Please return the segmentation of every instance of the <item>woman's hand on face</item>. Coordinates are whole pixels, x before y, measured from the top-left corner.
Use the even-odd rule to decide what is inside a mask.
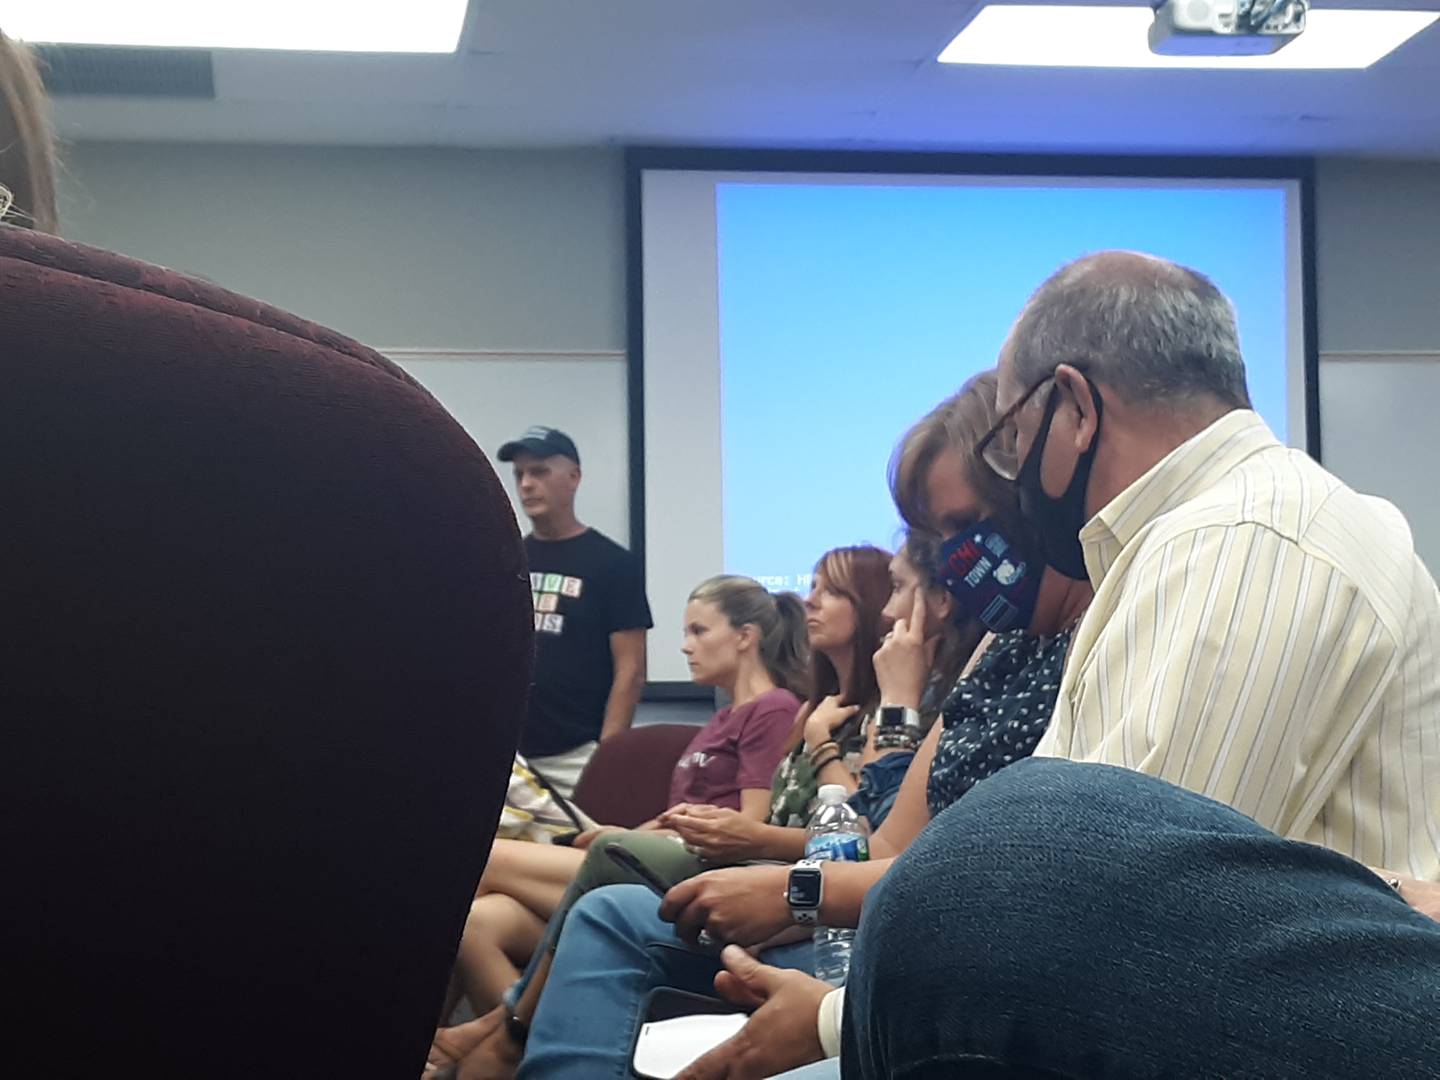
[[[734,863],[757,857],[761,841],[763,825],[735,810],[704,805],[690,805],[681,814],[671,810],[666,816],[666,824],[678,834],[691,852],[709,863]]]
[[[805,722],[804,735],[806,747],[812,749],[831,739],[837,729],[859,712],[859,706],[843,705],[838,695],[832,695],[822,700]]]
[[[873,661],[882,704],[901,705],[913,708],[919,707],[932,662],[931,650],[925,638],[925,628],[928,617],[924,588],[915,588],[910,618],[899,618],[874,655]]]

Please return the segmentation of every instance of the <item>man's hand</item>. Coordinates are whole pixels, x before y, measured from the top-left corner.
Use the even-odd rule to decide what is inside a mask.
[[[661,819],[662,824],[678,833],[690,851],[708,862],[724,864],[737,863],[760,856],[764,825],[732,809],[696,804],[668,811]]]
[[[794,924],[785,896],[790,868],[783,866],[757,866],[732,868],[707,872],[677,885],[667,893],[659,909],[660,918],[675,924],[677,935],[692,945],[697,943],[700,932],[704,929],[716,942],[746,946],[765,942]]]
[[[916,587],[910,618],[899,618],[874,655],[873,662],[882,703],[918,708],[933,661],[933,647],[925,641],[925,628],[928,616],[924,589]]]
[[[1401,878],[1400,895],[1417,910],[1431,918],[1440,921],[1440,883],[1429,882],[1408,878]]]
[[[838,695],[832,695],[823,699],[806,720],[804,724],[804,737],[806,746],[811,749],[824,743],[832,738],[836,730],[860,711],[858,706],[843,706]]]
[[[722,953],[726,969],[715,978],[716,991],[732,1003],[757,1010],[739,1033],[701,1057],[679,1074],[678,1080],[749,1080],[769,1077],[822,1059],[824,1055],[818,1036],[819,1005],[832,988],[826,983],[800,972],[780,970],[760,963],[743,950],[731,946]]]

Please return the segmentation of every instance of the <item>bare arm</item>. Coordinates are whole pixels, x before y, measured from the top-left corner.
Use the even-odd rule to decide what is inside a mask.
[[[771,791],[763,789],[743,789],[740,794],[741,804],[740,812],[743,817],[759,822],[764,822],[768,817],[771,805]]]
[[[614,672],[611,688],[606,707],[600,739],[604,741],[629,729],[633,721],[634,713],[644,687],[646,677],[645,654],[646,629],[616,631],[609,636]]]
[[[818,918],[822,925],[837,927],[858,927],[864,900],[869,891],[884,875],[894,861],[893,857],[859,862],[833,861],[825,863],[822,869],[824,881],[822,903]]]
[[[929,780],[943,727],[943,718],[939,718],[931,727],[908,768],[892,809],[882,825],[871,838],[870,847],[872,859],[892,858],[902,853],[932,819],[928,801]],[[989,633],[980,643],[966,665],[963,676],[969,676],[995,637]],[[910,700],[895,703],[910,705]]]
[[[821,785],[839,785],[844,787],[848,793],[852,794],[858,790],[858,780],[841,761],[837,760],[829,763],[817,773],[817,779]],[[861,760],[867,763],[875,759],[866,755]]]
[[[928,782],[943,725],[942,721],[937,721],[926,735],[907,769],[899,791],[889,814],[870,840],[871,860],[890,859],[902,853],[931,820],[928,802]]]
[[[671,808],[658,820],[662,826],[674,829],[697,855],[714,863],[731,864],[752,860],[796,861],[803,856],[806,834],[804,829],[773,826],[765,823],[770,811],[770,792],[757,789],[743,789],[741,811],[707,805],[681,804]]]
[[[763,825],[761,841],[753,858],[792,862],[804,858],[807,835],[804,828],[791,828],[773,825]]]

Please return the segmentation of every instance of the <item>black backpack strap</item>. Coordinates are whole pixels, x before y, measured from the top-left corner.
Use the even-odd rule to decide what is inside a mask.
[[[569,799],[562,795],[555,786],[535,765],[532,761],[526,759],[525,763],[526,767],[537,780],[546,790],[579,832],[584,832],[588,827],[582,821]]]

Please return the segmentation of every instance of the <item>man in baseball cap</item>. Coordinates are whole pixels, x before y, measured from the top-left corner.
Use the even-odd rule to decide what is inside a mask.
[[[577,519],[574,500],[582,477],[579,453],[572,438],[553,427],[533,426],[498,450],[498,460],[512,464],[521,507],[533,527],[525,539],[535,609],[536,653],[535,682],[519,751],[534,768],[567,798],[599,741],[629,729],[645,680],[646,631],[653,625],[638,562],[628,551]]]
[[[559,456],[569,458],[577,467],[580,463],[578,451],[572,439],[558,429],[542,426],[533,426],[525,431],[520,437],[505,444],[497,451],[500,462],[510,463],[523,454],[544,458]]]

